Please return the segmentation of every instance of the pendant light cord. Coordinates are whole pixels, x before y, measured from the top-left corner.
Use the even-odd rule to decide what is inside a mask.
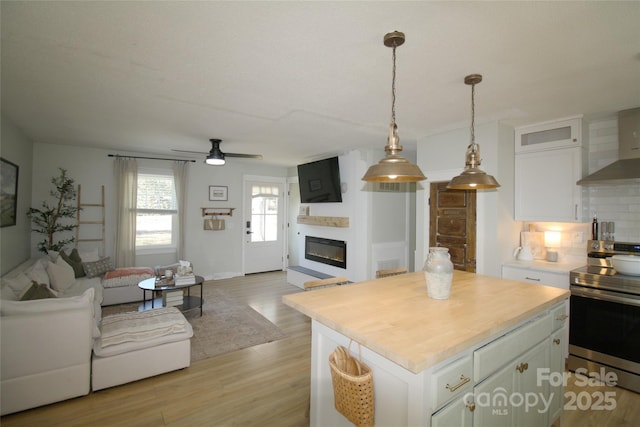
[[[471,144],[475,144],[475,130],[474,132],[475,124],[475,84],[472,84],[471,95],[471,99],[472,103],[471,108],[471,127],[470,131],[471,137]]]
[[[393,63],[392,72],[392,107],[391,111],[392,115],[391,118],[394,125],[396,124],[395,113],[395,102],[396,98],[395,91],[396,69],[396,44],[394,41],[392,52]]]

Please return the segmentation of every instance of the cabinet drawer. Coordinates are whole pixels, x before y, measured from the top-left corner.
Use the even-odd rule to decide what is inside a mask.
[[[507,279],[516,280],[524,282],[538,284],[555,287],[568,290],[570,283],[569,272],[563,273],[559,273],[537,270],[526,268],[520,268],[516,266],[507,265],[503,265],[502,270],[502,278]]]
[[[504,365],[550,335],[552,331],[552,318],[550,312],[543,316],[526,324],[479,349],[474,352],[473,363],[474,381],[480,382]]]
[[[470,355],[457,360],[446,366],[436,371],[433,375],[431,383],[431,394],[432,404],[431,408],[435,410],[443,404],[453,398],[473,389],[472,376],[472,370],[473,366],[471,354]]]
[[[568,323],[568,316],[567,303],[565,302],[552,309],[551,314],[553,321],[553,332],[561,328]]]

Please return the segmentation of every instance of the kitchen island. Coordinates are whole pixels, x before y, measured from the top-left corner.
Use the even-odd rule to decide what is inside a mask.
[[[333,392],[328,361],[329,354],[339,345],[351,347],[351,351],[371,367],[374,379],[376,425],[403,425],[420,426],[473,423],[473,425],[550,425],[561,413],[562,387],[545,381],[538,385],[538,368],[563,372],[566,319],[565,310],[569,294],[566,290],[455,271],[451,295],[446,301],[428,298],[424,273],[418,272],[285,296],[284,303],[309,316],[312,320],[311,426],[330,426],[351,425],[333,408]],[[537,393],[540,399],[553,395],[553,406],[545,405],[537,409],[523,405],[486,405],[482,400],[503,389],[507,397]]]

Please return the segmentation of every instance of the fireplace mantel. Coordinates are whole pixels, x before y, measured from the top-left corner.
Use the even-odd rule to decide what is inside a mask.
[[[349,217],[341,217],[319,216],[297,216],[297,223],[300,224],[312,225],[332,227],[349,227]]]

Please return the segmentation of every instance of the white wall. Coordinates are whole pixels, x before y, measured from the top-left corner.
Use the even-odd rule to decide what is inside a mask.
[[[194,264],[197,273],[207,278],[228,277],[242,273],[243,212],[242,207],[243,176],[247,174],[265,176],[286,177],[286,168],[262,165],[259,161],[230,159],[224,167],[208,166],[201,162],[190,163],[187,202],[187,219],[185,257]],[[82,186],[83,200],[91,204],[91,197],[97,197],[101,185],[105,185],[106,207],[106,255],[114,257],[114,247],[116,209],[115,190],[115,178],[113,168],[114,159],[107,156],[112,151],[90,148],[84,148],[62,145],[35,143],[34,147],[33,178],[33,191],[31,203],[39,204],[43,198],[48,198],[51,177],[58,175],[58,166],[67,169],[69,176]],[[226,229],[221,231],[204,231],[200,207],[232,207],[236,208],[232,217],[225,217]],[[136,263],[141,266],[150,266],[175,262],[175,254],[139,256]],[[208,200],[208,189],[210,185],[228,186],[228,202],[214,202]],[[169,162],[151,160],[139,160],[139,165],[169,167]],[[34,236],[32,240],[32,255],[36,253],[35,244],[40,236]],[[146,155],[138,153],[120,153],[124,155]]]
[[[517,245],[517,240],[520,223],[513,222],[513,129],[495,122],[475,127],[476,142],[480,145],[482,161],[481,168],[489,174],[493,175],[502,186],[496,190],[477,190],[477,226],[476,269],[477,273],[501,277],[501,263],[511,258],[513,247]],[[429,238],[429,186],[431,182],[447,181],[464,169],[465,152],[470,140],[469,128],[464,128],[419,139],[417,159],[418,164],[428,179],[418,184],[416,199],[416,243],[415,260],[416,268],[422,265],[428,252]]]
[[[30,256],[30,243],[31,225],[26,213],[31,204],[31,196],[33,144],[31,140],[4,115],[1,116],[1,133],[2,139],[0,147],[0,153],[1,157],[17,165],[18,169],[18,186],[16,220],[16,225],[0,228],[0,249],[1,253],[0,264],[0,274],[5,274]]]
[[[352,281],[361,281],[367,279],[370,262],[369,252],[371,236],[369,214],[371,201],[371,195],[369,191],[365,191],[365,184],[360,178],[365,174],[368,162],[362,159],[364,153],[356,150],[339,155],[339,162],[341,181],[345,189],[342,203],[327,203],[301,204],[309,207],[309,216],[324,216],[349,217],[349,227],[340,228],[301,224],[297,227],[300,232],[297,243],[300,256],[299,260],[301,266],[335,276],[341,276],[345,275]],[[347,268],[343,269],[309,260],[304,258],[304,243],[306,235],[346,241],[347,247]]]

